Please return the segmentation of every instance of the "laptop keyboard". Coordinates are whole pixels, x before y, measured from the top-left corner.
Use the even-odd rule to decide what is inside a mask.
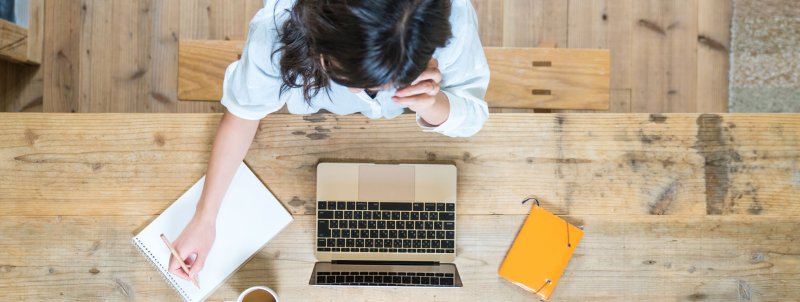
[[[317,285],[334,285],[357,286],[402,286],[449,287],[454,286],[454,275],[451,273],[433,273],[411,272],[316,272],[316,281]]]
[[[430,253],[439,254],[454,253],[455,245],[455,203],[381,202],[363,202],[319,201],[317,207],[317,251],[329,252],[398,253]]]

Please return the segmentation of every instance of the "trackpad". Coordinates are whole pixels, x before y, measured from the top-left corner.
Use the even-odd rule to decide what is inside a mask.
[[[359,200],[364,201],[415,201],[415,170],[414,166],[398,165],[363,165],[359,167]]]

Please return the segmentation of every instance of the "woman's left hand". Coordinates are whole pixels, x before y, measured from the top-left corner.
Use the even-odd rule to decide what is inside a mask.
[[[428,123],[434,125],[440,125],[447,119],[449,112],[449,103],[446,96],[440,92],[440,83],[442,79],[442,75],[438,67],[438,63],[436,59],[432,59],[429,63],[425,71],[409,86],[397,91],[392,100],[398,103],[404,105],[421,116]]]

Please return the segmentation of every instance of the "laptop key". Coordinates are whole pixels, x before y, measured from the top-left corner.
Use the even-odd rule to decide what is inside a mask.
[[[337,239],[336,242],[336,246],[339,247],[345,247],[346,243],[345,245],[345,239]]]
[[[436,210],[439,211],[444,211],[446,210],[445,205],[444,203],[437,203],[436,206]]]
[[[374,240],[374,247],[379,248],[383,248],[383,240],[379,239],[375,239],[377,240]]]
[[[345,210],[346,208],[346,202],[337,202],[337,206],[336,209],[339,210]]]
[[[395,229],[396,224],[395,221],[388,221],[387,224],[387,228],[390,229]]]
[[[444,222],[444,229],[447,230],[454,230],[454,222]]]
[[[416,230],[420,230],[424,229],[424,222],[422,221],[416,221],[415,224],[415,228]]]
[[[391,220],[391,212],[386,211],[382,212],[382,214],[381,219],[384,220]]]
[[[447,221],[453,221],[455,220],[454,213],[452,212],[442,212],[444,213],[440,213],[439,216],[440,220]]]
[[[455,211],[455,204],[453,203],[447,203],[446,206],[446,211],[453,212]]]
[[[430,248],[431,242],[430,240],[421,240],[421,247],[426,249]]]
[[[349,210],[355,210],[355,204],[357,203],[353,202],[347,202],[346,205],[347,206],[346,209]]]
[[[380,205],[381,207],[381,211],[411,211],[412,209],[412,203],[404,202],[381,202]]]
[[[360,211],[355,211],[353,214],[354,219],[358,220],[362,219],[362,212]]]
[[[355,246],[355,239],[346,239],[346,247],[347,247],[351,248]]]
[[[409,230],[411,231],[407,231],[407,237],[410,239],[416,239],[416,236],[417,232],[413,230]]]
[[[330,228],[333,229],[339,228],[339,224],[338,220],[330,220],[329,225]]]
[[[373,211],[372,214],[372,219],[375,220],[380,220],[381,218],[382,213],[379,211]]]
[[[377,230],[369,230],[369,238],[379,238],[379,231]]]
[[[454,247],[454,240],[446,240],[442,241],[442,247],[443,247],[447,249],[453,249]]]
[[[356,202],[356,210],[367,210],[367,203],[365,202]]]
[[[350,230],[348,229],[343,229],[345,230],[341,230],[341,237],[345,238],[349,238],[351,237],[350,234]]]
[[[386,221],[378,221],[377,224],[377,228],[380,229],[386,229]]]
[[[337,238],[341,237],[341,230],[339,229],[333,229],[332,232],[331,237]]]
[[[446,231],[446,239],[454,239],[454,231]]]
[[[419,212],[412,212],[410,215],[410,219],[413,220],[419,220]]]
[[[370,220],[372,221],[368,221],[368,223],[367,224],[369,229],[376,229],[377,227],[377,223],[378,222]]]
[[[443,231],[436,231],[436,238],[439,239],[445,239],[445,232]]]
[[[374,243],[374,240],[372,239],[365,239],[364,242],[364,247],[373,247]]]
[[[424,209],[424,204],[422,203],[414,202],[413,205],[412,210],[415,211],[423,211]]]
[[[398,238],[400,238],[404,239],[408,237],[407,234],[408,232],[405,230],[399,230],[397,236],[398,234]]]
[[[371,220],[372,218],[372,212],[368,211],[364,211],[362,215],[363,217],[363,219],[367,220]]]
[[[327,202],[323,201],[318,201],[317,211],[318,210],[323,210],[327,209]]]
[[[434,229],[437,230],[442,230],[443,228],[443,223],[439,221],[438,221],[434,223]]]
[[[425,203],[425,207],[424,210],[427,211],[435,211],[436,209],[436,204],[434,203]]]
[[[426,235],[428,239],[432,239],[436,238],[436,231],[428,231],[427,230]]]
[[[405,229],[405,223],[402,221],[397,221],[395,226],[397,230]]]
[[[360,238],[360,232],[357,230],[351,230],[350,233],[350,237],[353,238]]]
[[[422,247],[422,243],[421,240],[413,240],[413,248],[420,248]]]
[[[353,219],[353,211],[344,211],[344,219]]]
[[[358,228],[357,227],[357,223],[359,223],[355,220],[350,220],[349,219],[347,228],[354,229]]]
[[[403,240],[399,239],[395,239],[394,241],[393,239],[393,247],[398,248],[404,247],[403,246]]]
[[[327,207],[325,207],[329,210],[335,210],[336,208],[336,202],[330,201],[327,202]]]
[[[450,286],[454,285],[454,278],[450,277],[440,278],[440,284],[446,286]]]
[[[417,238],[420,239],[425,239],[427,238],[426,233],[425,231],[417,231]]]
[[[437,249],[441,247],[441,242],[438,240],[431,240],[431,247],[435,249]]]
[[[355,242],[355,247],[360,247],[358,248],[364,247],[364,239],[356,239]]]
[[[322,238],[320,239],[318,239],[317,246],[318,247],[326,247],[327,240]]]
[[[425,224],[425,229],[428,230],[432,230],[434,225],[432,221],[426,221]]]
[[[389,238],[398,238],[397,230],[389,230]]]
[[[420,215],[420,220],[428,220],[429,218],[428,212],[421,212]]]
[[[335,247],[336,245],[336,240],[334,239],[327,239],[327,243],[326,246],[329,247]]]
[[[361,233],[360,236],[362,238],[369,238],[369,236],[370,234],[368,230],[361,230],[360,233]]]
[[[344,211],[340,211],[339,210],[335,211],[335,213],[334,218],[337,219],[343,219],[343,215]]]
[[[410,212],[406,211],[402,212],[401,213],[401,218],[399,219],[404,220],[410,220]]]
[[[438,213],[436,212],[433,212],[429,213],[429,220],[438,220]]]
[[[328,220],[318,220],[318,237],[329,237],[331,236],[331,232],[329,228]]]
[[[430,284],[433,285],[438,285],[440,284],[439,280],[441,280],[437,277],[430,277]]]
[[[404,240],[403,241],[403,248],[412,248],[412,240],[406,240],[408,239]]]
[[[454,253],[454,249],[446,249],[445,252],[448,253]]]

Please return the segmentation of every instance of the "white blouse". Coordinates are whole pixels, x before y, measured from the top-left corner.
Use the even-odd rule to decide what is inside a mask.
[[[311,114],[323,109],[336,114],[344,115],[358,112],[371,119],[396,117],[404,112],[405,107],[390,100],[395,93],[395,89],[379,91],[374,100],[363,91],[357,94],[352,93],[344,86],[331,82],[329,92],[322,90],[311,100],[310,105],[304,100],[301,87],[290,89],[279,96],[282,80],[279,67],[280,53],[272,54],[279,46],[278,30],[287,19],[294,0],[267,0],[264,8],[259,11],[250,23],[248,37],[240,60],[229,65],[224,78],[222,103],[229,112],[243,119],[258,120],[286,105],[292,114]],[[446,121],[435,128],[429,125],[417,115],[417,122],[424,131],[436,132],[453,137],[468,137],[478,132],[488,117],[488,109],[484,98],[489,81],[489,70],[478,34],[477,17],[474,9],[469,0],[453,0],[450,20],[453,36],[445,47],[437,49],[432,57],[437,58],[442,75],[441,90],[450,101],[450,112]]]

